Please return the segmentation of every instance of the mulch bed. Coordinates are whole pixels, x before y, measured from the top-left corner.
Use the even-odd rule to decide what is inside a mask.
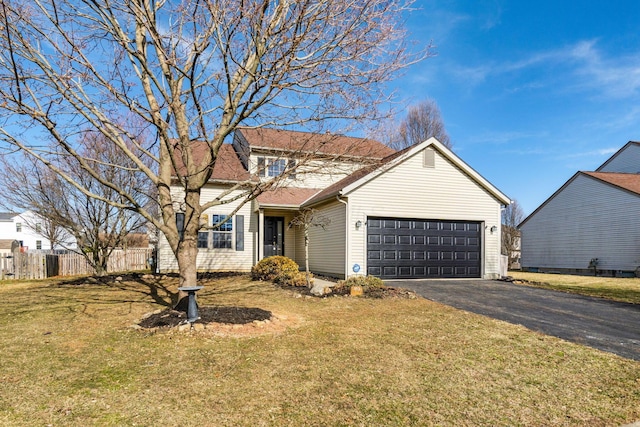
[[[243,325],[251,323],[255,321],[262,321],[270,319],[273,313],[259,308],[237,307],[226,307],[228,306],[214,307],[205,306],[198,309],[198,313],[200,317],[195,323],[201,323],[205,324],[212,323],[217,323]],[[167,327],[171,328],[187,322],[187,312],[171,309],[166,309],[158,313],[154,313],[142,320],[139,324],[139,326],[146,329]]]

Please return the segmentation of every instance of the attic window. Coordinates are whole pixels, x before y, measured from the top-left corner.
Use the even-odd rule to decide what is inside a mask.
[[[426,168],[434,168],[435,166],[435,151],[432,149],[425,149],[423,153],[423,167]]]
[[[281,175],[284,171],[286,166],[286,162],[285,159],[269,159],[268,168],[268,175],[272,177],[275,177]]]
[[[273,158],[257,157],[257,169],[259,177],[277,177],[289,170],[288,178],[295,179],[295,173],[296,161],[293,159]]]

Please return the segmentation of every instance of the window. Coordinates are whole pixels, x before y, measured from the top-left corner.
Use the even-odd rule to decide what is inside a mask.
[[[257,169],[259,177],[276,177],[281,175],[287,170],[295,169],[296,161],[292,159],[277,158],[273,158],[257,157]],[[288,177],[294,180],[295,176],[295,173],[291,173]]]
[[[42,241],[40,240],[36,240],[36,248],[37,250],[41,250],[42,248]]]
[[[42,227],[41,223],[36,223],[35,231],[38,233],[40,233],[42,231]]]
[[[223,248],[232,249],[232,238],[233,226],[232,219],[228,218],[225,222],[219,225],[219,227],[213,230],[213,248]],[[215,226],[226,219],[227,215],[223,215],[213,214],[212,217],[212,221],[213,226]]]
[[[269,159],[268,171],[268,175],[271,177],[275,177],[281,175],[284,171],[286,166],[286,162],[285,159]]]
[[[183,213],[176,213],[176,225],[179,237],[179,241],[183,239],[184,230],[184,226],[185,214]]]
[[[20,223],[16,223],[16,232],[21,232],[22,230],[22,224]]]
[[[207,249],[209,246],[208,240],[209,234],[208,232],[204,232],[200,231],[202,232],[198,232],[198,236],[197,247]]]
[[[287,168],[290,172],[290,174],[288,176],[289,179],[295,179],[296,177],[295,169],[296,165],[296,160],[292,159],[289,159],[288,161]]]

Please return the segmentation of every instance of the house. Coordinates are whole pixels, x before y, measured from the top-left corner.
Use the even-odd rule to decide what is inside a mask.
[[[606,161],[595,171],[578,171],[519,225],[522,234],[521,261],[523,269],[543,272],[554,271],[567,273],[629,276],[640,273],[640,142],[630,141]]]
[[[214,198],[240,180],[263,179],[280,174],[296,165],[295,174],[289,174],[277,188],[266,191],[240,209],[217,230],[200,232],[197,265],[199,270],[224,270],[247,271],[259,260],[270,255],[284,255],[304,266],[304,242],[302,230],[290,226],[291,221],[303,208],[312,208],[331,221],[326,227],[311,227],[309,242],[309,268],[315,274],[341,278],[357,274],[370,274],[386,279],[460,277],[495,278],[500,275],[500,209],[511,202],[508,198],[451,151],[433,138],[399,152],[371,140],[350,137],[268,129],[241,128],[236,131],[232,144],[222,146],[209,183],[200,193],[203,200]],[[177,263],[165,239],[161,235],[158,250],[158,267],[161,272],[177,271]],[[229,203],[208,211],[204,217],[208,225],[219,223],[238,206]]]
[[[0,213],[0,239],[16,240],[24,250],[31,249],[46,250],[51,249],[51,245],[49,241],[42,233],[42,220],[38,219],[31,211],[26,211],[20,214],[8,212],[6,213]]]
[[[6,239],[18,241],[23,251],[32,250],[56,250],[63,249],[63,246],[70,247],[75,245],[75,239],[63,230],[57,230],[54,234],[58,240],[52,249],[51,240],[47,237],[49,230],[48,228],[50,223],[45,219],[28,210],[21,213],[16,213],[10,212],[0,213],[0,239]]]

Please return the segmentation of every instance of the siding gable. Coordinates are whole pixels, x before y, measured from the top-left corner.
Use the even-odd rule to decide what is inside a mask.
[[[578,173],[521,224],[522,240],[522,267],[557,268],[566,268],[587,270],[591,258],[599,258],[598,269],[634,271],[640,264],[640,253],[637,243],[640,239],[640,230],[637,213],[640,212],[640,196],[629,192],[582,173]]]
[[[633,173],[640,173],[640,142],[630,141],[597,169],[598,172],[610,172]]]

